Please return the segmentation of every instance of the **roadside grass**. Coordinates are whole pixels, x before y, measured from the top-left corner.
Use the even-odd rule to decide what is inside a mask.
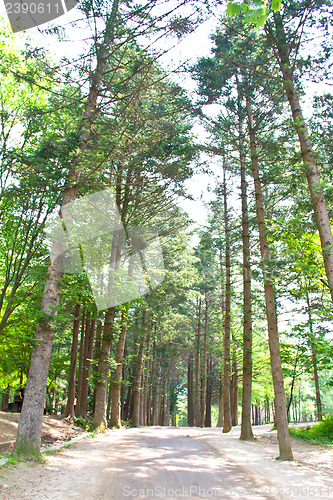
[[[318,444],[328,446],[333,445],[333,416],[329,416],[321,422],[310,427],[301,428],[297,429],[292,427],[290,429],[290,434],[291,436],[314,444]]]

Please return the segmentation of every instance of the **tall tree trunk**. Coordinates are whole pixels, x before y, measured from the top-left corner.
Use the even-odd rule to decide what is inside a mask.
[[[89,341],[90,337],[91,325],[90,313],[87,311],[86,317],[85,332],[83,352],[82,368],[81,389],[80,394],[78,398],[79,403],[78,408],[76,414],[79,417],[86,418],[86,412],[88,392],[87,364],[88,357]]]
[[[160,404],[161,398],[161,370],[159,362],[157,365],[155,385],[153,387],[152,410],[152,425],[159,425]]]
[[[71,358],[69,375],[68,388],[68,396],[66,408],[64,414],[64,418],[69,417],[74,418],[75,387],[76,377],[76,372],[78,349],[78,341],[80,324],[80,320],[81,304],[77,303],[75,307],[74,316],[73,333],[73,337],[71,349]]]
[[[188,379],[187,390],[187,414],[188,426],[194,426],[194,408],[193,387],[193,360],[191,356],[188,361],[188,374],[187,381]]]
[[[128,420],[130,417],[131,408],[132,394],[133,376],[131,371],[129,368],[128,373],[128,379],[129,381],[125,404],[124,406],[123,417],[124,420]]]
[[[223,266],[222,249],[219,245],[219,264],[221,280],[220,282],[221,292],[221,312],[222,322],[224,326],[225,306],[225,292],[224,275]],[[223,383],[223,368],[220,369],[219,388],[218,414],[217,427],[223,427],[223,411],[224,406],[223,401],[224,390]],[[222,350],[222,358],[223,356],[223,348]]]
[[[77,389],[76,394],[77,392],[75,411],[75,416],[78,417],[80,412],[80,404],[82,385],[82,373],[83,369],[84,349],[85,328],[86,324],[86,313],[84,309],[81,322],[81,331],[80,342],[79,357],[78,378]]]
[[[297,373],[297,369],[298,359],[299,358],[298,354],[299,346],[297,347],[297,351],[295,359],[294,367],[293,371],[292,380],[290,391],[290,395],[287,407],[287,411],[288,421],[290,421],[290,410],[293,398],[293,393],[296,377]]]
[[[204,426],[207,427],[211,427],[212,425],[211,417],[212,395],[212,358],[210,358],[208,362],[208,370],[207,385],[206,406],[205,419]]]
[[[103,323],[101,319],[97,319],[96,332],[96,337],[94,349],[93,360],[93,370],[94,374],[93,379],[94,388],[93,399],[93,413],[95,412],[96,398],[96,369],[98,365],[98,360],[100,355],[102,343]]]
[[[267,37],[270,43],[280,67],[283,78],[285,91],[287,96],[292,114],[294,124],[299,140],[304,167],[312,202],[317,227],[320,237],[323,257],[328,284],[332,300],[333,302],[333,238],[329,215],[319,175],[313,150],[310,139],[307,125],[303,115],[299,99],[299,95],[294,82],[294,70],[290,62],[289,56],[290,44],[287,40],[280,12],[274,13],[275,37],[271,28],[267,29]]]
[[[141,424],[140,417],[140,396],[142,375],[143,367],[144,351],[145,347],[147,326],[148,318],[148,311],[145,309],[143,312],[142,326],[142,330],[139,351],[136,362],[134,373],[132,391],[133,395],[132,412],[132,426],[137,427]]]
[[[223,427],[223,421],[224,405],[223,400],[224,402],[224,390],[223,371],[223,367],[220,371],[219,386],[219,392],[218,411],[218,416],[217,427]]]
[[[232,425],[237,427],[238,423],[238,369],[237,365],[236,352],[234,348],[233,357],[233,368],[231,380],[232,389],[231,394],[231,401]]]
[[[106,406],[108,382],[109,362],[109,357],[111,352],[113,335],[113,330],[115,315],[115,308],[110,308],[106,311],[103,332],[103,336],[101,350],[98,365],[96,369],[97,374],[95,410],[92,425],[95,429],[102,429],[107,426],[106,415]]]
[[[198,321],[196,341],[196,345],[195,372],[195,401],[194,412],[195,426],[200,426],[201,421],[200,402],[200,359],[201,337],[201,299],[199,299],[198,304]]]
[[[223,364],[224,368],[223,375],[223,434],[228,432],[232,429],[231,410],[230,387],[230,342],[231,320],[231,272],[230,249],[230,235],[227,199],[226,171],[224,166],[223,173],[223,191],[224,215],[225,237],[225,306],[223,346]]]
[[[310,297],[308,291],[306,291],[307,308],[309,324],[310,334],[310,340],[309,345],[310,343],[311,354],[313,369],[314,380],[315,384],[316,402],[316,412],[318,421],[322,421],[323,417],[322,412],[322,407],[320,391],[318,374],[317,365],[317,357],[315,343],[314,338],[313,323],[312,319]]]
[[[87,357],[85,361],[84,369],[84,376],[82,386],[81,410],[83,414],[84,418],[87,418],[88,393],[89,389],[89,382],[91,362],[93,354],[94,339],[95,333],[95,319],[92,319],[90,323],[88,344]]]
[[[321,399],[319,382],[317,366],[317,359],[316,350],[314,345],[312,345],[312,354],[311,352],[313,367],[314,379],[315,383],[316,401],[316,407],[317,421],[321,421],[323,420]]]
[[[277,429],[277,434],[279,445],[280,459],[285,460],[293,460],[289,431],[282,369],[279,347],[279,342],[277,316],[275,293],[272,279],[269,271],[270,251],[268,243],[265,219],[265,213],[262,194],[261,183],[259,175],[258,160],[256,145],[255,129],[254,129],[251,109],[249,100],[247,98],[247,109],[250,140],[252,172],[254,181],[256,209],[259,232],[261,259],[263,271],[264,288],[268,331],[269,346],[272,372],[275,400],[275,410]]]
[[[149,331],[147,338],[146,349],[146,360],[143,373],[143,388],[142,395],[143,399],[142,404],[142,413],[143,411],[142,420],[142,424],[146,426],[147,424],[147,406],[148,394],[149,376],[150,354],[150,328]]]
[[[1,411],[3,411],[7,410],[9,403],[10,392],[10,388],[9,383],[4,391],[2,395],[1,404]]]
[[[207,367],[207,344],[208,322],[208,303],[206,293],[205,295],[205,311],[204,334],[203,349],[202,372],[202,379],[201,402],[201,419],[200,426],[204,428],[205,420],[205,415],[206,393]]]
[[[152,423],[152,412],[151,408],[152,404],[152,393],[155,376],[155,369],[156,347],[156,323],[155,325],[154,340],[153,344],[152,363],[150,373],[150,380],[148,393],[147,402],[147,423],[150,424]]]
[[[122,375],[122,371],[124,350],[126,338],[127,328],[127,312],[129,311],[122,309],[121,328],[117,345],[116,360],[116,367],[114,371],[113,378],[112,386],[111,403],[111,413],[110,426],[112,427],[121,428],[120,417],[120,394]]]
[[[248,214],[247,191],[245,160],[243,146],[243,135],[240,121],[240,155],[241,177],[241,192],[242,214],[242,228],[243,276],[243,377],[242,400],[241,433],[240,440],[254,440],[251,422],[252,375],[252,317],[251,294],[251,279],[250,256],[250,240]]]
[[[50,260],[48,267],[41,305],[42,314],[37,326],[34,344],[31,355],[24,399],[15,444],[15,448],[18,453],[26,456],[39,457],[40,451],[42,420],[44,409],[47,381],[55,328],[55,320],[54,316],[59,302],[63,273],[60,269],[62,256],[54,260]],[[96,111],[96,105],[107,61],[107,55],[108,49],[114,38],[115,21],[117,16],[119,0],[113,0],[112,9],[107,21],[104,38],[97,52],[97,62],[87,100],[84,109],[82,122],[79,133],[79,153],[73,161],[62,201],[63,206],[76,198],[80,175],[79,164],[87,149],[91,133],[91,123]]]

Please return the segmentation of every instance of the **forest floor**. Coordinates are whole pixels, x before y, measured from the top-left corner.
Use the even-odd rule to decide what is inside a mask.
[[[268,425],[253,428],[256,438],[255,442],[243,442],[239,440],[239,426],[227,434],[222,434],[221,429],[177,428],[156,427],[112,430],[95,437],[88,437],[55,452],[44,455],[45,463],[23,462],[12,465],[7,464],[0,469],[0,498],[4,500],[39,499],[61,500],[134,499],[185,499],[232,498],[252,500],[257,499],[333,499],[333,487],[332,448],[316,446],[292,438],[295,462],[283,462],[276,460],[278,449],[276,434]]]
[[[42,446],[46,447],[56,442],[66,442],[84,433],[84,429],[72,425],[69,421],[58,416],[47,416],[43,416],[42,439]],[[0,412],[0,453],[9,453],[13,448],[16,436],[20,413]]]

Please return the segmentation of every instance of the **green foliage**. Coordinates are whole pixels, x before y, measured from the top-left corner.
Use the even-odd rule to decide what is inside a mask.
[[[278,12],[281,8],[282,0],[272,0],[268,2],[264,0],[253,0],[250,4],[247,2],[238,3],[234,2],[228,2],[226,12],[229,16],[235,15],[239,15],[244,13],[244,23],[255,23],[256,27],[264,26],[267,19],[270,8],[274,12]]]
[[[297,429],[292,427],[290,430],[290,434],[294,437],[316,444],[327,445],[333,445],[333,416],[329,416],[319,423],[312,426],[308,426],[305,428],[301,428]]]

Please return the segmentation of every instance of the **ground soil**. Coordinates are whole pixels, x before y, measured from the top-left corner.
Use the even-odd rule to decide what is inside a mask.
[[[278,452],[276,433],[269,425],[254,427],[256,440],[252,442],[239,441],[240,428],[235,426],[229,434],[223,434],[219,428],[171,428],[159,427],[113,430],[95,437],[88,437],[54,453],[45,455],[45,463],[29,462],[3,466],[0,471],[0,500],[36,499],[59,500],[122,499],[126,498],[149,499],[221,498],[264,499],[316,499],[320,500],[333,499],[333,470],[332,465],[333,451],[332,447],[323,447],[292,439],[295,462],[282,462],[276,459]],[[70,426],[56,418],[47,417],[48,433],[53,425],[53,436],[68,436],[66,430]]]
[[[73,426],[69,419],[63,419],[59,416],[45,416],[43,417],[42,438],[42,445],[46,447],[59,441],[66,442],[78,436],[84,432],[83,428]],[[12,449],[15,441],[20,413],[0,412],[0,453],[9,453]]]

